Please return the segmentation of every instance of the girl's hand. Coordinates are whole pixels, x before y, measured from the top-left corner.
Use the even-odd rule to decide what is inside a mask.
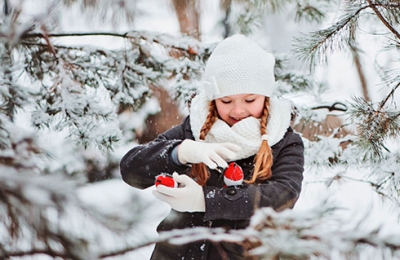
[[[203,163],[207,165],[210,169],[214,169],[218,167],[226,168],[228,165],[226,161],[229,161],[230,159],[235,157],[235,153],[241,149],[241,147],[235,144],[231,143],[209,143],[197,141],[186,139],[179,145],[178,150],[178,159],[182,164],[195,163]]]
[[[178,183],[178,188],[173,188],[162,185],[158,185],[154,191],[153,190],[153,195],[160,200],[165,202],[169,204],[174,210],[181,212],[205,212],[205,202],[204,197],[203,188],[187,175],[180,175],[174,171],[173,175],[173,179]]]

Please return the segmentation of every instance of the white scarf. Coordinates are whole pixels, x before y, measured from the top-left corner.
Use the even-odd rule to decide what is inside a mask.
[[[210,130],[205,139],[205,142],[213,142],[217,143],[228,142],[238,145],[242,148],[237,154],[237,158],[233,158],[233,161],[246,158],[256,154],[261,144],[262,140],[267,140],[269,145],[272,146],[280,141],[283,137],[290,125],[291,113],[291,104],[289,101],[274,99],[270,98],[270,107],[268,121],[266,129],[267,134],[262,136],[260,130],[260,120],[253,117],[249,117],[236,123],[231,127],[222,120],[218,118]],[[190,108],[190,117],[191,129],[196,141],[199,141],[200,131],[207,117],[209,101],[204,94],[200,93],[193,98]]]

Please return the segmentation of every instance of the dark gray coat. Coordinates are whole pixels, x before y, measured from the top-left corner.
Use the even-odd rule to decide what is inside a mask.
[[[206,213],[183,213],[172,210],[169,216],[161,222],[157,229],[159,232],[174,229],[180,229],[199,226],[206,227],[224,227],[228,229],[239,229],[247,227],[255,209],[262,207],[271,207],[277,210],[293,207],[299,195],[303,178],[304,148],[301,137],[289,127],[282,140],[272,146],[273,156],[272,177],[260,183],[238,187],[224,187],[223,174],[210,169],[210,178],[203,188],[205,196]],[[130,185],[136,188],[143,189],[153,185],[156,176],[162,173],[171,173],[175,171],[181,174],[188,174],[191,169],[187,166],[181,166],[173,163],[170,155],[173,148],[178,145],[185,139],[194,139],[191,130],[189,116],[183,123],[158,136],[155,140],[145,145],[137,146],[130,150],[121,160],[120,167],[123,180]],[[165,243],[157,244],[151,259],[173,260],[178,259],[244,259],[244,249],[239,245],[228,243],[212,243],[208,241],[200,241],[186,245],[173,246]],[[252,174],[254,156],[244,159],[236,162],[242,167],[246,180]]]

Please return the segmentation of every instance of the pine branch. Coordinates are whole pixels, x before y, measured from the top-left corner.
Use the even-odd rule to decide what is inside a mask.
[[[31,257],[37,255],[46,255],[54,258],[58,257],[62,259],[69,259],[72,255],[68,253],[58,252],[48,249],[33,249],[31,250],[24,251],[20,250],[14,250],[16,251],[10,250],[0,250],[4,257],[8,258],[13,257]]]
[[[400,120],[398,117],[399,113],[391,110],[384,106],[390,96],[391,97],[400,84],[398,84],[383,101],[379,103],[378,107],[374,104],[361,98],[352,98],[356,103],[351,104],[352,108],[350,111],[350,120],[356,123],[359,129],[357,144],[365,149],[367,158],[369,151],[372,151],[372,157],[381,158],[383,150],[389,151],[384,144],[384,140],[389,137],[394,137],[399,135],[400,131]]]
[[[0,256],[21,257],[43,254],[54,257],[58,256],[64,259],[96,259],[98,252],[106,249],[107,245],[93,243],[92,238],[99,238],[102,244],[101,236],[113,237],[120,242],[125,241],[129,238],[129,234],[133,234],[137,237],[142,235],[137,230],[148,218],[147,208],[149,204],[143,202],[143,198],[132,196],[128,202],[114,207],[115,212],[108,210],[104,212],[85,203],[78,198],[77,194],[78,182],[55,176],[54,172],[52,176],[32,176],[30,171],[18,172],[13,172],[3,167],[0,162],[0,206],[1,212],[0,217],[8,220],[0,224],[1,230],[7,230],[9,239],[2,241],[0,248]],[[90,226],[90,232],[83,231]]]
[[[161,243],[165,242],[177,245],[184,244],[201,240],[205,239],[209,239],[213,241],[230,241],[241,242],[244,238],[239,234],[235,234],[235,232],[229,232],[222,228],[214,228],[212,229],[204,227],[193,227],[195,228],[178,229],[167,231],[160,233],[158,237],[141,243],[136,245],[126,247],[122,249],[113,251],[112,252],[102,253],[98,258],[105,258],[112,257],[125,254],[147,246],[151,245],[155,243]]]
[[[351,31],[352,24],[356,23],[357,20],[362,11],[363,11],[369,7],[367,5],[356,8],[352,8],[333,25],[323,30],[318,31],[314,32],[309,35],[304,35],[301,37],[295,39],[294,50],[295,53],[298,57],[301,60],[310,62],[310,68],[314,68],[316,64],[318,59],[323,62],[326,62],[327,58],[327,51],[329,48],[332,52],[336,48],[341,49],[343,44],[347,44],[351,43],[349,36],[350,34],[341,38],[338,36],[342,33]],[[337,37],[339,40],[335,40]]]
[[[292,70],[288,69],[289,61],[288,63],[289,58],[287,55],[275,54],[275,60],[276,58],[275,67],[275,79],[278,85],[276,90],[278,96],[283,95],[289,93],[297,93],[295,92],[309,93],[318,88],[322,88],[321,83],[315,81],[314,77],[310,75],[306,75],[302,72],[297,70]]]
[[[94,145],[104,150],[112,149],[114,144],[119,140],[118,130],[109,131],[109,136],[106,131],[99,131],[104,122],[109,122],[115,120],[116,114],[128,110],[138,111],[152,93],[147,84],[157,85],[160,81],[175,78],[177,82],[174,86],[178,97],[187,98],[187,86],[189,81],[198,79],[202,69],[203,59],[207,58],[207,49],[201,49],[198,41],[191,38],[180,37],[180,44],[174,37],[166,35],[158,35],[142,32],[130,32],[123,34],[105,33],[77,33],[57,34],[29,33],[25,34],[23,43],[28,64],[25,69],[33,78],[42,82],[42,89],[36,100],[38,108],[33,115],[34,125],[39,128],[50,127],[60,114],[65,120],[57,125],[59,130],[69,126],[70,136],[75,139],[77,144],[87,147]],[[120,37],[128,41],[128,48],[113,50],[90,47],[72,47],[54,44],[49,48],[49,41],[44,39],[70,36],[82,37],[87,36],[101,36]],[[95,95],[87,95],[87,89],[100,89],[104,87],[108,92],[112,103],[117,107],[116,111],[111,111],[112,107],[105,108],[101,102],[90,102],[89,98],[98,99]],[[160,46],[166,49],[165,56],[152,55],[151,49]],[[104,133],[100,141],[95,133]],[[92,118],[84,123],[84,118]]]
[[[334,218],[335,212],[340,210],[340,208],[328,208],[332,202],[325,202],[325,205],[319,205],[320,209],[314,209],[315,213],[306,212],[285,211],[281,213],[277,213],[269,208],[265,208],[258,211],[252,219],[250,227],[256,231],[252,236],[261,241],[261,246],[252,250],[253,254],[268,257],[278,256],[292,258],[302,257],[307,259],[313,256],[317,256],[329,259],[332,257],[331,249],[335,247],[335,252],[343,257],[349,253],[362,254],[362,248],[357,248],[362,245],[368,245],[378,250],[383,250],[387,249],[395,251],[400,250],[400,244],[394,239],[379,236],[379,229],[366,229],[361,225],[369,222],[367,216],[353,225],[350,230],[342,226],[350,223],[343,223],[339,220]],[[328,224],[330,228],[327,229]]]
[[[316,5],[312,5],[308,2],[301,2],[303,3],[298,2],[296,6],[295,21],[298,22],[303,21],[320,23],[326,18],[325,14],[327,13],[321,8],[326,8],[326,6],[316,6],[317,3],[327,5],[329,3],[321,1],[321,3],[319,1],[316,3],[312,3]]]
[[[369,222],[368,214],[359,220],[349,222],[339,218],[341,209],[333,206],[331,201],[323,201],[310,210],[302,211],[290,211],[277,212],[270,208],[262,208],[256,211],[248,228],[240,230],[232,230],[201,228],[194,228],[168,231],[162,233],[154,242],[167,242],[178,245],[206,239],[217,242],[229,242],[250,245],[253,249],[248,253],[252,256],[257,256],[266,259],[273,259],[277,257],[293,259],[308,259],[316,256],[328,259],[340,256],[344,257],[349,254],[362,255],[363,246],[367,245],[376,250],[392,250],[393,254],[399,253],[400,249],[399,236],[395,233],[389,234],[392,236],[382,236],[378,233],[382,227],[365,229],[365,224]],[[139,246],[134,246],[104,254],[99,257],[104,258],[124,254],[134,250]],[[151,245],[148,243],[143,243],[140,247]],[[334,252],[330,251],[334,248]]]
[[[289,4],[297,1],[289,0],[255,0],[249,1],[237,0],[235,1],[240,3],[245,2],[252,10],[256,9],[261,10],[265,12],[277,13],[278,12],[285,8]]]
[[[272,13],[276,13],[280,11],[295,1],[291,0],[256,0],[252,1],[234,0],[229,6],[226,10],[226,14],[230,16],[225,17],[224,26],[229,29],[229,34],[240,33],[247,35],[251,34],[253,31],[261,26],[263,21],[262,20],[265,14]]]
[[[26,42],[25,40],[33,39],[37,38],[46,40],[46,38],[53,38],[76,37],[86,37],[90,36],[95,37],[106,36],[119,38],[131,40],[135,42],[139,42],[140,40],[144,40],[148,42],[153,42],[158,44],[166,48],[176,49],[185,53],[189,56],[194,54],[194,48],[196,48],[197,42],[192,38],[186,37],[186,42],[189,38],[193,43],[193,46],[187,46],[183,47],[179,45],[172,41],[167,42],[162,40],[162,34],[158,35],[145,34],[147,32],[134,31],[124,33],[104,32],[83,32],[75,33],[77,32],[61,33],[48,33],[46,34],[38,32],[34,33],[28,32],[22,35],[21,38],[26,44],[35,44],[30,42]],[[58,45],[59,48],[69,48],[62,46]],[[182,38],[185,38],[183,35]]]
[[[398,206],[400,206],[400,201],[398,197],[398,194],[391,194],[387,192],[385,192],[385,188],[384,185],[387,184],[392,184],[396,183],[395,175],[391,174],[387,175],[384,179],[379,182],[374,181],[366,179],[362,179],[349,176],[344,174],[346,172],[340,172],[329,178],[322,180],[312,181],[308,181],[305,183],[325,183],[327,187],[331,186],[333,182],[339,182],[344,179],[349,180],[356,182],[363,183],[370,185],[373,189],[374,193],[375,192],[383,198],[385,198],[393,202]]]
[[[351,4],[345,14],[332,26],[322,30],[314,32],[308,35],[304,35],[295,39],[294,51],[300,60],[306,61],[310,62],[310,69],[314,68],[318,62],[326,63],[327,59],[327,51],[329,48],[332,52],[337,49],[342,49],[344,44],[351,45],[348,47],[354,46],[355,26],[357,20],[364,10],[371,8],[383,24],[398,38],[400,38],[400,34],[383,16],[377,7],[383,7],[389,9],[397,9],[400,5],[391,3],[387,4],[373,3],[369,0],[367,5]],[[339,38],[342,33],[348,31],[348,36],[343,36],[340,41],[336,41],[335,38]]]
[[[386,97],[380,104],[380,109],[382,109],[390,98],[390,97],[394,97],[394,93],[397,89],[398,88],[400,87],[400,83],[398,83],[390,92]]]
[[[373,4],[371,0],[367,0],[367,1],[369,4],[369,6],[374,12],[384,25],[399,39],[400,39],[400,33],[392,27],[388,21],[383,17],[382,13],[378,10],[377,6],[382,6],[384,5],[378,4]],[[400,4],[396,4],[394,5],[388,5],[391,7],[400,7]],[[387,7],[385,4],[384,6]]]

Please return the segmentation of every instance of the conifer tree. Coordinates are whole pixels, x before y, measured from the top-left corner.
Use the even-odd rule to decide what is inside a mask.
[[[183,105],[198,88],[204,63],[215,45],[207,45],[187,36],[176,36],[144,31],[118,31],[66,32],[61,29],[61,13],[77,7],[86,18],[124,17],[129,23],[137,16],[135,1],[96,1],[72,0],[41,2],[39,14],[32,15],[27,12],[25,2],[3,0],[3,13],[0,19],[0,216],[3,220],[0,225],[0,257],[5,258],[43,255],[64,259],[97,259],[120,256],[156,241],[134,231],[145,217],[145,207],[135,196],[116,213],[105,213],[87,205],[78,197],[77,190],[87,184],[89,168],[106,171],[106,177],[115,178],[119,159],[112,151],[121,146],[134,145],[135,132],[140,125],[130,124],[135,118],[142,122],[148,113],[152,97],[150,85],[159,86],[167,82],[172,86],[170,90]],[[278,54],[275,75],[281,91],[276,96],[285,97],[297,93],[311,95],[330,86],[315,80],[312,73],[320,66],[328,66],[331,53],[348,52],[352,57],[363,87],[367,85],[363,64],[360,35],[368,27],[373,35],[382,41],[382,52],[399,49],[400,39],[399,27],[400,1],[341,1],[265,0],[243,1],[230,1],[228,16],[222,20],[230,34],[238,32],[250,35],[259,28],[266,15],[290,13],[297,23],[329,23],[333,9],[339,14],[331,24],[297,38],[292,53]],[[343,111],[344,124],[357,127],[352,135],[338,136],[340,129],[331,129],[329,136],[318,133],[306,142],[307,169],[328,169],[335,174],[328,177],[315,175],[328,188],[343,181],[365,182],[385,200],[399,207],[399,194],[400,152],[399,148],[400,110],[396,98],[400,89],[398,51],[392,62],[377,68],[377,75],[381,75],[381,83],[349,101],[315,106],[299,105],[297,122],[318,124],[322,119],[319,115],[319,109]],[[380,227],[367,226],[368,215],[349,224],[339,217],[341,212],[331,200],[306,211],[287,211],[278,213],[268,209],[260,209],[254,217],[249,228],[237,232],[211,229],[187,230],[164,234],[157,239],[183,243],[198,239],[229,240],[255,245],[252,254],[269,259],[280,257],[284,259],[340,258],[361,258],[365,252],[380,255],[388,259],[399,256],[400,242],[399,232],[383,236]],[[79,43],[85,37],[96,39],[112,38],[117,44],[109,48]],[[289,67],[287,61],[293,53],[308,65],[307,71]],[[104,245],[104,234],[112,236],[124,246],[99,248],[93,241],[101,241],[100,245]],[[47,144],[45,136],[56,132],[64,139],[56,144]],[[371,97],[379,91],[384,92],[382,101]],[[91,225],[96,232],[89,234],[81,232]],[[72,218],[78,218],[77,227],[70,228]],[[66,38],[75,40],[75,44],[67,44]],[[138,243],[133,237],[142,238]]]

